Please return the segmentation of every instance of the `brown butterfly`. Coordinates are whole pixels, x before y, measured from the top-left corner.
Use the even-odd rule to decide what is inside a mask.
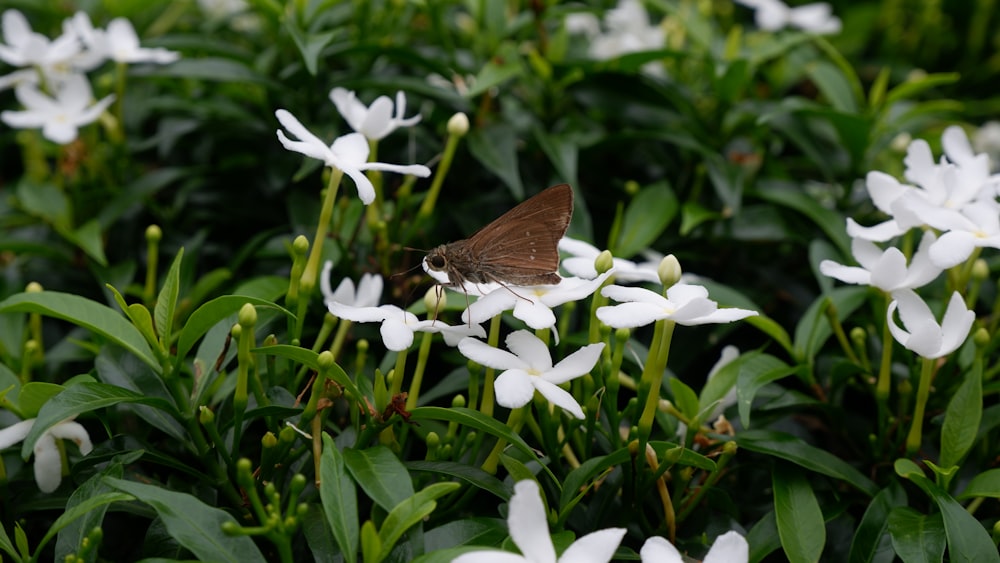
[[[573,204],[573,190],[567,183],[549,188],[526,200],[482,228],[467,239],[438,246],[429,252],[423,261],[429,271],[446,273],[448,277],[447,287],[461,288],[464,282],[479,284],[494,282],[503,285],[516,285],[520,286],[558,284],[561,279],[557,272],[559,261],[557,245],[567,229],[572,216]]]

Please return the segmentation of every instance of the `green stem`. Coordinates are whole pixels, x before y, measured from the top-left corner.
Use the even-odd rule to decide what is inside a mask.
[[[483,384],[483,396],[479,411],[488,417],[492,417],[494,412],[495,394],[494,388],[495,372],[494,368],[486,368],[484,371]],[[491,319],[490,329],[488,337],[488,344],[492,347],[498,347],[499,336],[501,320],[501,315],[497,315]]]
[[[888,402],[891,389],[891,366],[894,341],[889,326],[889,321],[886,317],[883,321],[882,342],[882,353],[875,394],[877,403],[878,417],[880,433],[884,432],[887,426],[886,422],[888,418],[889,409]],[[888,309],[889,294],[885,294],[885,300],[887,304],[884,310]]]
[[[499,462],[499,456],[507,444],[506,440],[500,438],[480,468],[492,475],[496,473]],[[522,407],[511,411],[506,425],[513,433],[517,434],[525,422],[527,409],[530,408],[530,403]]]
[[[654,330],[654,341],[649,353],[639,388],[641,392],[645,393],[645,397],[640,397],[640,401],[644,401],[644,406],[638,423],[639,441],[640,451],[643,451],[651,433],[654,419],[659,403],[663,375],[666,364],[675,323],[669,320],[660,320]]]
[[[930,384],[933,376],[935,360],[928,358],[922,358],[921,363],[921,370],[913,418],[911,422],[911,427],[906,440],[906,451],[909,456],[916,454],[920,447],[922,440],[922,428],[926,405],[929,395]]]
[[[409,411],[416,408],[422,384],[422,380],[426,367],[432,340],[432,334],[424,331],[418,353],[417,363],[409,389],[405,409]]]
[[[432,183],[423,202],[418,212],[418,217],[423,218],[430,216],[433,211],[444,180],[449,170],[461,136],[452,134],[449,134],[440,163],[436,169]]]
[[[297,312],[297,320],[293,339],[300,339],[303,326],[303,319],[320,271],[320,264],[323,246],[332,221],[334,205],[337,197],[337,192],[344,173],[338,169],[332,168],[329,181],[323,201],[315,236],[311,246],[308,259],[300,282]]]

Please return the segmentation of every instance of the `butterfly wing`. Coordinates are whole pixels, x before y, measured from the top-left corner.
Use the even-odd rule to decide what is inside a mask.
[[[468,248],[484,269],[511,270],[523,272],[527,277],[556,272],[559,264],[558,243],[567,229],[572,216],[573,204],[573,190],[568,184],[561,184],[549,188],[521,203],[481,229],[467,239]]]

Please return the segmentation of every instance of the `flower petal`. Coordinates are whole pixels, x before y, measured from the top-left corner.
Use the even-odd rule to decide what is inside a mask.
[[[64,421],[51,428],[48,432],[55,437],[61,439],[67,439],[72,441],[76,444],[83,455],[87,455],[94,449],[88,433],[84,427],[78,423],[71,421]]]
[[[604,343],[594,343],[579,349],[563,359],[551,369],[545,372],[542,376],[545,380],[555,384],[560,384],[588,373],[596,364],[604,347]]]
[[[953,293],[941,324],[941,330],[943,337],[940,350],[937,357],[944,356],[958,349],[965,341],[976,318],[975,311],[968,310],[961,295],[957,291]]]
[[[678,550],[669,541],[662,537],[655,536],[647,539],[640,551],[640,556],[643,563],[683,563],[683,560]]]
[[[742,535],[735,531],[730,531],[717,537],[709,551],[704,558],[703,563],[746,563],[749,559],[749,548],[748,543]]]
[[[41,491],[45,493],[50,493],[58,489],[61,479],[62,465],[60,455],[53,436],[48,431],[39,438],[34,447],[34,471],[36,483]]]
[[[613,328],[632,328],[646,325],[669,316],[660,308],[656,308],[645,303],[632,302],[611,306],[602,306],[597,309],[596,315],[601,322]]]
[[[976,247],[977,237],[970,232],[964,231],[951,231],[945,233],[929,246],[929,257],[934,266],[944,269],[951,268],[967,260],[972,254]]]
[[[558,560],[562,563],[606,563],[610,561],[626,532],[626,528],[608,528],[593,532],[579,538],[565,550]]]
[[[523,556],[508,552],[496,550],[483,550],[479,551],[474,551],[465,553],[451,560],[451,563],[529,563],[527,559]]]
[[[824,275],[846,283],[868,285],[871,281],[871,273],[863,268],[842,265],[831,260],[822,260],[819,265],[820,272]]]
[[[526,330],[519,330],[509,334],[505,340],[507,348],[517,356],[522,361],[538,372],[544,372],[550,370],[552,366],[551,354],[545,343],[531,332]]]
[[[0,431],[0,450],[10,447],[24,440],[32,427],[36,419],[32,418],[18,422],[1,430]]]
[[[554,327],[556,322],[556,318],[550,307],[542,302],[528,298],[523,299],[519,298],[515,300],[513,312],[514,317],[523,321],[531,328],[537,330]]]
[[[509,502],[509,511],[507,520],[510,535],[513,541],[527,560],[535,563],[556,562],[556,554],[550,535],[544,507],[541,497],[541,493],[537,483],[529,479],[516,482],[515,491]]]
[[[393,103],[388,97],[383,95],[378,97],[369,107],[359,132],[363,134],[367,139],[374,140],[380,140],[389,134],[394,128],[392,121]]]
[[[504,370],[517,368],[516,369],[526,370],[530,367],[526,362],[515,355],[501,349],[490,346],[484,342],[474,338],[465,338],[458,344],[458,348],[461,353],[468,358],[486,367]]]
[[[338,318],[345,319],[355,322],[380,322],[384,320],[394,311],[387,306],[379,307],[357,307],[343,303],[332,301],[326,303],[330,313]],[[402,310],[396,307],[398,311],[402,312]]]
[[[471,303],[463,313],[462,318],[463,322],[482,323],[515,306],[515,302],[519,299],[510,289],[503,287],[499,287],[478,298],[475,302]]]
[[[412,345],[414,338],[414,332],[400,317],[392,316],[388,316],[382,323],[380,327],[380,332],[383,338],[383,342],[387,349],[398,352],[407,349]]]
[[[540,377],[531,377],[531,382],[535,388],[551,403],[565,410],[578,419],[583,420],[585,417],[581,407],[572,394],[552,383]],[[499,391],[497,394],[499,403]]]
[[[494,382],[494,390],[497,403],[507,408],[521,408],[530,402],[534,394],[535,388],[532,382],[535,378],[522,369],[510,369],[501,373]]]

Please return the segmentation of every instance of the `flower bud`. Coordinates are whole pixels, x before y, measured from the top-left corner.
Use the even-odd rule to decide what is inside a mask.
[[[613,268],[613,257],[609,250],[603,250],[595,260],[595,268],[598,274],[602,274]]]
[[[246,303],[241,308],[238,314],[238,323],[244,329],[253,327],[257,321],[257,315],[256,310],[253,305]]]
[[[973,334],[973,341],[975,345],[979,348],[983,348],[989,344],[991,339],[988,331],[984,328],[978,328]]]
[[[981,258],[974,261],[971,273],[972,279],[980,281],[984,281],[989,278],[990,273],[989,271],[989,267],[986,261]]]
[[[25,293],[39,293],[43,291],[43,287],[39,282],[32,282],[28,283],[25,289]]]
[[[145,234],[146,242],[157,243],[162,239],[162,231],[160,227],[154,224],[146,228]]]
[[[299,235],[293,240],[292,247],[293,252],[297,255],[305,256],[308,251],[309,247],[309,242],[307,238],[303,235]]]
[[[665,288],[669,288],[678,282],[682,275],[682,270],[679,262],[672,253],[663,258],[657,270],[658,276],[661,282]]]
[[[469,120],[466,114],[459,111],[450,118],[447,124],[447,130],[450,136],[451,135],[460,137],[465,135],[468,131],[470,126]]]
[[[209,407],[205,406],[199,406],[199,422],[204,425],[210,424],[214,422],[214,413]]]
[[[329,350],[325,350],[318,355],[317,360],[317,364],[320,370],[327,370],[333,367],[335,363],[333,355]]]
[[[261,444],[263,448],[268,449],[278,446],[278,441],[277,437],[274,433],[269,431],[265,433],[261,440]]]
[[[428,289],[424,297],[424,303],[428,314],[439,311],[447,306],[447,301],[445,292],[440,290],[440,286],[434,285]]]
[[[452,401],[452,408],[462,408],[466,406],[466,398],[462,395],[456,395]]]

